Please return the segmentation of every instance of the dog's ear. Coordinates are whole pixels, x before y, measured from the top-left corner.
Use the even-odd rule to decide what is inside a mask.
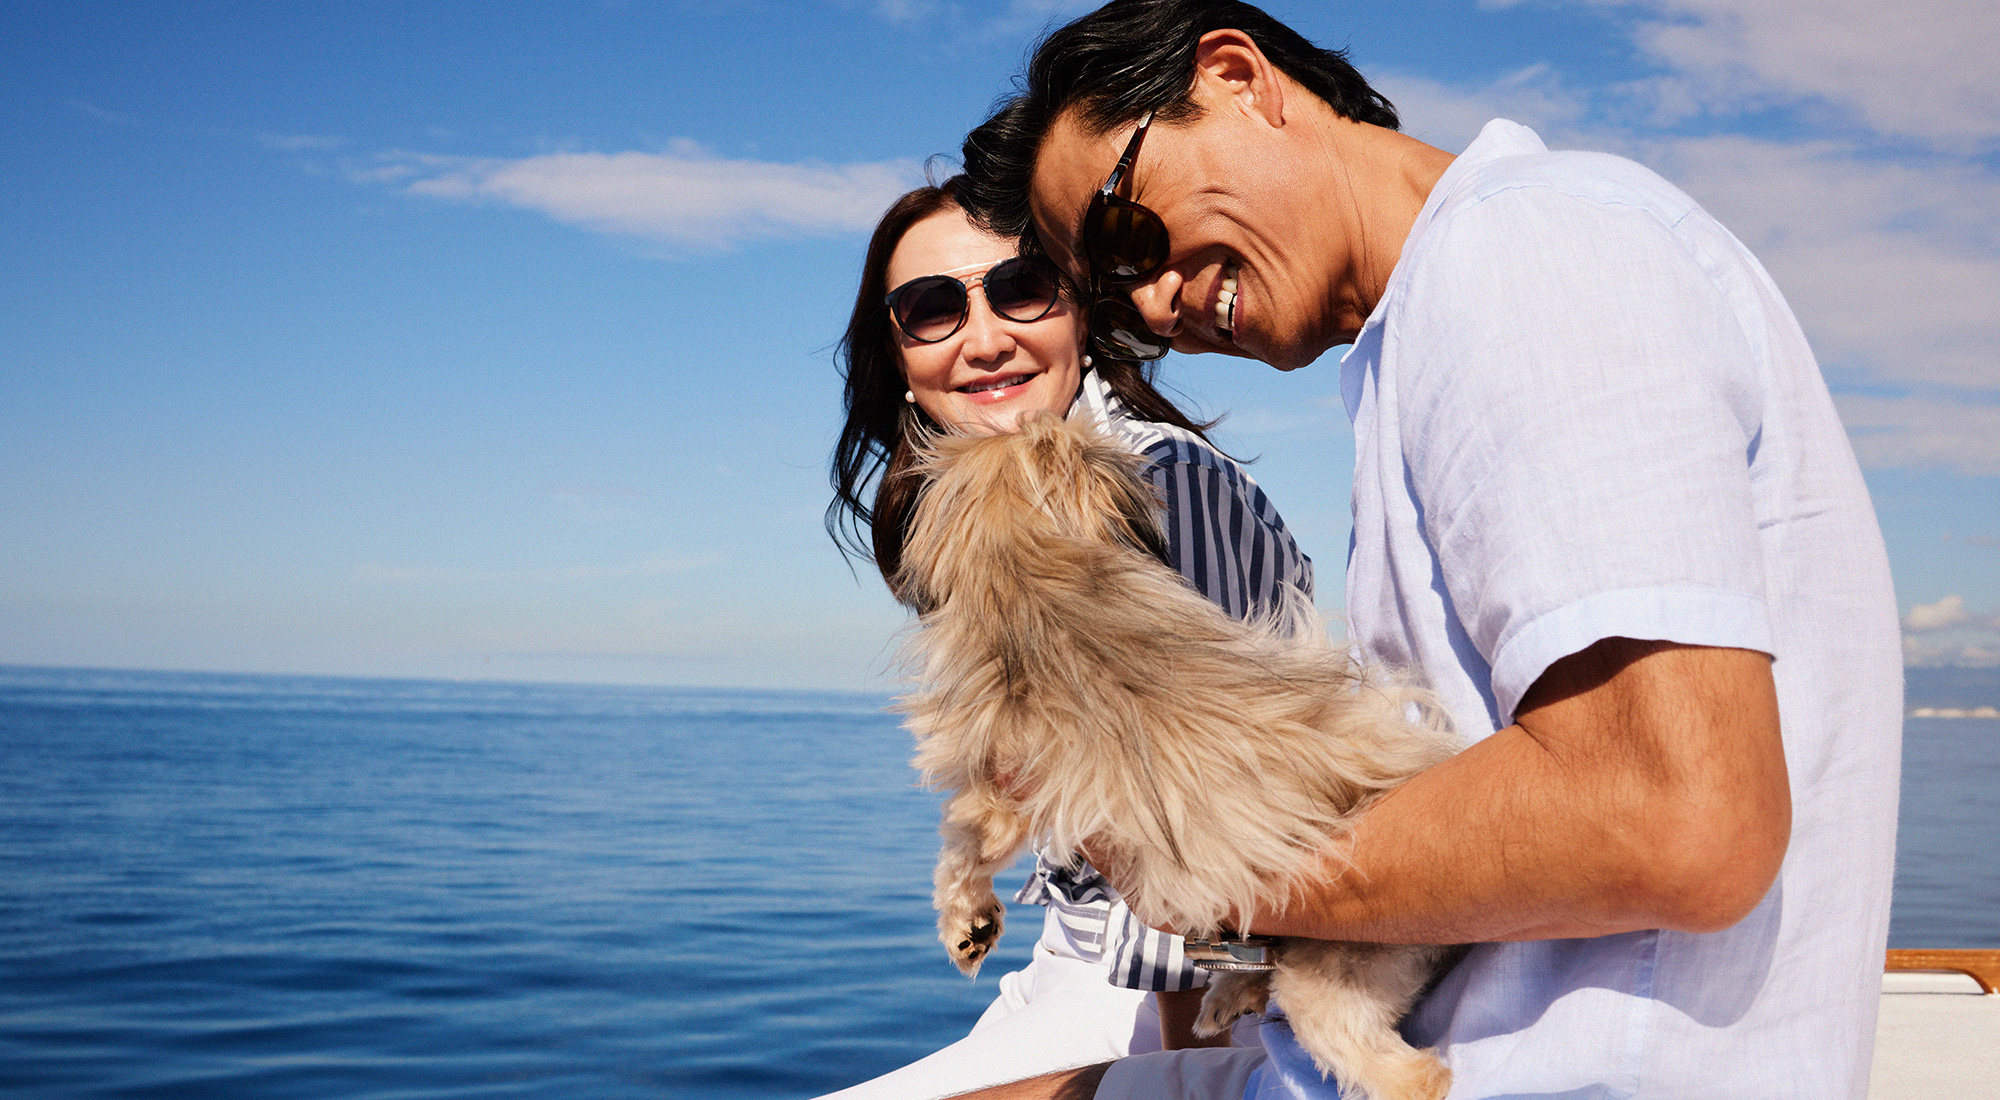
[[[943,435],[928,438],[911,471],[921,481],[901,565],[891,586],[901,600],[922,613],[935,608],[966,580],[987,575],[1000,566],[1003,544],[1039,556],[1038,540],[1050,537],[1129,548],[1171,567],[1158,518],[1159,502],[1151,485],[1137,477],[1139,458],[1086,423],[1040,414],[1022,418],[1015,433],[983,437]]]
[[[1138,477],[1132,458],[1123,451],[1100,444],[1087,449],[1086,459],[1094,468],[1094,473],[1104,486],[1105,509],[1102,519],[1117,542],[1150,556],[1171,569],[1172,565],[1167,544],[1159,522],[1160,503],[1151,485]]]
[[[1159,522],[1160,503],[1152,486],[1138,477],[1140,459],[1087,421],[1038,418],[1023,428],[1032,438],[1033,463],[1047,499],[1060,502],[1069,513],[1065,518],[1077,537],[1108,541],[1144,553],[1171,567]]]

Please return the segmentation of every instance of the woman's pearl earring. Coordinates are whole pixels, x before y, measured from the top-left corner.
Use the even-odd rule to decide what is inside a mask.
[[[914,404],[916,400],[913,391],[906,390],[904,397],[905,403]]]
[[[1093,364],[1092,356],[1087,353],[1081,357],[1081,366],[1086,369],[1090,368]]]

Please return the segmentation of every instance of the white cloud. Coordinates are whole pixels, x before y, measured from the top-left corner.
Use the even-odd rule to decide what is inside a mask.
[[[843,6],[857,6],[885,22],[905,26],[924,24],[924,29],[935,41],[957,45],[984,43],[1002,44],[1008,52],[1019,51],[1024,40],[1039,38],[1041,34],[1101,6],[1102,0],[1009,0],[1004,5],[985,0],[976,3],[965,0],[842,0]]]
[[[1823,105],[1819,118],[1834,116],[1882,136],[1960,152],[2000,148],[2000,55],[1991,46],[2000,39],[2000,6],[1989,0],[1692,0],[1478,0],[1482,10],[1504,10],[1532,3],[1612,9],[1638,18],[1631,32],[1635,45],[1665,68],[1663,74],[1628,83],[1615,90],[1644,106],[1655,121],[1673,121],[1704,114],[1728,118],[1775,106]]]
[[[1470,88],[1445,84],[1426,77],[1392,71],[1370,75],[1370,80],[1396,106],[1405,131],[1425,142],[1453,152],[1460,151],[1474,139],[1485,122],[1502,117],[1526,124],[1553,141],[1572,133],[1590,108],[1584,97],[1563,84],[1555,70],[1542,63],[1514,72],[1488,85]]]
[[[1961,596],[1953,593],[1929,604],[1915,605],[1903,619],[1903,643],[1905,664],[1913,666],[1991,667],[2000,664],[2000,616],[1982,618],[1969,613]]]
[[[1962,667],[1985,668],[2000,666],[2000,646],[1955,640],[1937,640],[1906,635],[1903,640],[1904,664],[1913,667]]]
[[[690,142],[675,142],[666,152],[558,152],[512,159],[443,157],[406,153],[389,155],[356,176],[414,193],[456,202],[501,204],[539,212],[555,220],[607,234],[704,249],[721,249],[752,240],[868,230],[895,196],[921,181],[921,166],[913,160],[843,165],[773,163],[719,157]]]
[[[1959,161],[1931,156],[1886,158],[1846,142],[1814,141],[1789,143],[1741,136],[1643,141],[1627,150],[1686,188],[1756,252],[1777,279],[1823,362],[1888,384],[2000,391],[2000,176]]]
[[[1603,149],[1632,156],[1686,188],[1752,249],[1772,272],[1831,377],[1844,389],[1868,388],[1906,396],[1842,396],[1840,403],[1865,465],[1946,470],[1982,476],[2000,473],[2000,175],[1977,159],[1936,152],[1883,152],[1849,136],[1791,141],[1739,135],[1648,137],[1565,85],[1560,74],[1538,66],[1483,87],[1463,88],[1392,74],[1379,82],[1403,113],[1410,132],[1449,149],[1462,148],[1489,117],[1511,117],[1536,127],[1553,146]]]
[[[1920,604],[1913,607],[1905,617],[1903,624],[1905,629],[1912,632],[1926,632],[1946,629],[1963,625],[1971,621],[1971,615],[1966,611],[1962,596],[1953,593],[1929,604]]]
[[[1890,398],[1843,393],[1835,400],[1861,463],[1868,467],[1919,470],[1948,470],[1972,476],[2000,476],[2000,407],[1923,397]]]
[[[2000,54],[1992,48],[2000,39],[2000,6],[1989,0],[1684,0],[1588,0],[1653,13],[1635,35],[1640,46],[1675,72],[1676,93],[1691,105],[1721,113],[1804,100],[1823,100],[1884,136],[1921,141],[1940,149],[1973,150],[2000,147]]]
[[[1939,642],[1909,637],[1904,638],[1904,662],[1907,667],[1927,667],[1990,668],[2000,666],[2000,649],[1992,645],[1955,641]]]

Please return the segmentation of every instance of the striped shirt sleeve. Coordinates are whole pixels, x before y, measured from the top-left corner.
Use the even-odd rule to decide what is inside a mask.
[[[1204,596],[1238,619],[1283,612],[1290,599],[1312,597],[1312,567],[1259,487],[1235,463],[1197,441],[1169,437],[1146,448],[1141,476],[1156,488],[1163,505],[1163,531],[1174,567]],[[1115,985],[1157,991],[1185,990],[1206,984],[1206,974],[1185,960],[1182,939],[1144,926],[1122,901],[1115,901],[1107,914],[1104,943],[1109,979]]]
[[[1310,600],[1313,585],[1311,563],[1299,549],[1263,491],[1234,463],[1211,449],[1189,441],[1165,439],[1148,449],[1142,474],[1161,496],[1164,510],[1163,523],[1170,558],[1179,572],[1203,595],[1235,617],[1244,619],[1283,611],[1294,592]]]

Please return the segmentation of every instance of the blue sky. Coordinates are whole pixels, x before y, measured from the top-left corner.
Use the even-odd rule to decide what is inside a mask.
[[[1084,4],[927,2],[155,3],[124,0],[0,7],[0,663],[752,686],[868,687],[886,684],[902,616],[864,565],[851,573],[820,527],[839,393],[831,359],[871,221],[1003,93],[1034,37]],[[1276,4],[1269,10],[1351,57],[1400,107],[1410,132],[1454,152],[1495,115],[1535,125],[1553,145],[1620,151],[1659,169],[1713,209],[1773,270],[1814,342],[1867,472],[1891,549],[1912,663],[2000,664],[2000,57],[2000,7],[1987,0],[1518,0]],[[1322,605],[1338,609],[1352,451],[1332,357],[1291,376],[1238,360],[1170,358],[1165,376],[1252,466],[1320,566]]]

